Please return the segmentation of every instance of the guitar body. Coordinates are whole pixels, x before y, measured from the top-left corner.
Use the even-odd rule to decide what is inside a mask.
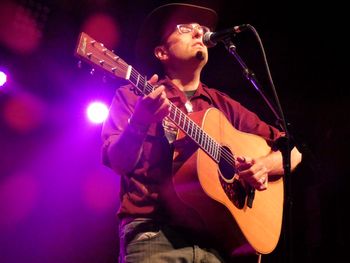
[[[225,250],[233,254],[238,253],[242,250],[266,254],[272,252],[279,240],[282,222],[283,206],[283,181],[282,177],[269,182],[267,191],[255,191],[252,208],[247,207],[246,202],[238,204],[228,195],[237,188],[226,190],[232,186],[232,181],[225,180],[218,163],[205,152],[193,143],[187,142],[187,147],[174,152],[173,184],[178,200],[183,202],[182,206],[194,211],[191,220],[187,219],[186,223],[193,229],[204,230],[217,239]],[[190,117],[195,122],[208,134],[223,146],[231,151],[233,155],[253,157],[260,157],[268,154],[270,149],[265,140],[258,136],[241,132],[235,129],[221,112],[214,107],[203,112],[191,113]],[[180,131],[178,137],[178,141],[185,140],[185,134]],[[179,216],[179,207],[174,207]],[[236,185],[238,180],[234,179]]]

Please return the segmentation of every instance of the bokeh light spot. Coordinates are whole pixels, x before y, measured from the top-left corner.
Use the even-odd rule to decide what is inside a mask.
[[[38,98],[30,94],[24,93],[19,93],[12,97],[7,100],[4,106],[4,111],[3,111],[5,123],[12,129],[20,133],[27,133],[37,128],[41,125],[44,120],[46,111],[46,106],[44,102]]]
[[[35,19],[29,10],[18,4],[12,3],[7,1],[4,3],[0,3],[0,25],[2,25],[0,28],[0,44],[1,42],[9,48],[18,53],[30,53],[37,49],[38,45],[39,46],[42,34],[39,28]]]
[[[85,22],[82,27],[82,31],[87,33],[97,41],[103,43],[107,48],[111,49],[117,46],[119,39],[120,34],[118,25],[114,18],[106,14],[101,13],[97,13],[89,17]]]
[[[107,118],[109,111],[107,105],[102,102],[94,102],[88,105],[87,112],[88,119],[92,122],[97,124],[101,123]]]
[[[7,75],[2,71],[0,71],[0,87],[1,87],[6,83],[7,79]]]

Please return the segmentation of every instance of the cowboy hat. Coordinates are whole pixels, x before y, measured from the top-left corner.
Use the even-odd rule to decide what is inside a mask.
[[[157,73],[153,70],[160,70],[159,63],[155,57],[153,51],[155,47],[161,43],[162,38],[173,30],[177,24],[186,23],[198,23],[201,25],[206,26],[212,30],[215,28],[217,21],[217,13],[212,9],[205,7],[196,5],[181,3],[169,3],[161,6],[153,10],[146,18],[141,27],[135,46],[135,55],[138,65],[143,69],[145,73]]]

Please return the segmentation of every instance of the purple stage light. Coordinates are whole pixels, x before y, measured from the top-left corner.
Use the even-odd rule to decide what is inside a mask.
[[[99,124],[101,123],[107,118],[109,110],[108,109],[107,105],[102,102],[99,102],[98,101],[90,103],[87,109],[87,116],[89,120],[93,123]]]
[[[4,86],[7,80],[7,75],[2,71],[0,71],[0,87]]]

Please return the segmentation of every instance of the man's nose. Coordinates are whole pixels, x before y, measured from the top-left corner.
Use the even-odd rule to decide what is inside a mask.
[[[201,37],[202,35],[203,37],[203,30],[199,27],[195,27],[193,30],[193,36],[197,38]]]

